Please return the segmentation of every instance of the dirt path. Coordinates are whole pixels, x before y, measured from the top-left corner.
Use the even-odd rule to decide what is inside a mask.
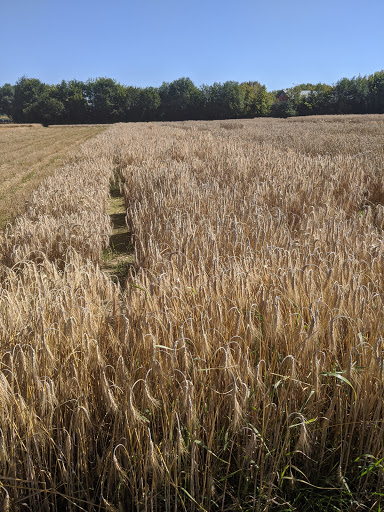
[[[126,213],[124,199],[120,191],[118,186],[112,187],[107,213],[110,215],[113,226],[113,231],[110,240],[110,246],[104,251],[103,260],[103,269],[115,282],[119,282],[122,288],[126,288],[126,279],[132,266],[134,265],[134,258],[133,247],[131,243],[131,235],[128,231],[125,220]]]

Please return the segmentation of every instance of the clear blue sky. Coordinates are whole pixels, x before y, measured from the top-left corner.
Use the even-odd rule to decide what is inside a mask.
[[[384,0],[203,0],[0,0],[0,85],[8,82],[13,84],[20,76],[36,77],[47,83],[58,83],[62,80],[95,78],[105,76],[113,78],[126,85],[147,86],[159,86],[162,82],[188,76],[198,85],[229,80],[241,81],[258,80],[270,90],[288,87],[303,82],[316,82],[335,83],[339,78],[370,74],[384,68]]]

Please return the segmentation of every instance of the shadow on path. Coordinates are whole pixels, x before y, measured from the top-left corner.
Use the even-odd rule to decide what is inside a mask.
[[[126,281],[131,269],[134,267],[134,249],[131,240],[131,234],[128,230],[125,220],[126,214],[124,199],[118,188],[114,187],[111,191],[111,195],[107,211],[110,216],[113,227],[112,235],[110,237],[109,247],[104,251],[103,258],[103,269],[110,277],[113,281],[120,284],[123,289],[126,287]]]

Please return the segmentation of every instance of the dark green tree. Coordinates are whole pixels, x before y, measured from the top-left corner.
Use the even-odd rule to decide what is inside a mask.
[[[0,89],[0,114],[5,114],[10,117],[13,118],[14,100],[14,86],[6,82]]]
[[[14,86],[7,84],[0,87],[0,114],[7,114],[17,122],[72,123],[104,123],[161,120],[222,119],[265,116],[286,117],[298,115],[335,114],[384,113],[384,69],[368,76],[341,79],[334,85],[304,83],[286,90],[287,96],[283,102],[276,92],[268,92],[265,86],[256,81],[239,83],[234,81],[196,87],[190,78],[184,77],[169,83],[164,83],[158,88],[151,87],[143,88],[121,85],[114,80],[106,77],[84,82],[73,80],[68,82],[64,81],[57,85],[48,85],[35,78],[21,77]]]
[[[322,115],[327,114],[335,114],[337,109],[337,105],[335,89],[333,86],[324,83],[320,83],[315,86],[315,93],[316,93],[313,97],[313,113]]]
[[[13,119],[17,122],[40,122],[35,116],[35,111],[32,107],[41,97],[45,93],[47,93],[48,86],[40,81],[39,79],[22,77],[16,82],[14,92],[14,98]]]
[[[139,121],[141,120],[141,114],[139,106],[139,97],[141,89],[137,87],[129,86],[124,88],[124,101],[122,122],[126,122]]]
[[[368,110],[369,87],[367,78],[359,76],[357,77],[353,77],[352,79],[344,78],[338,81],[335,88],[335,92],[337,104],[337,113],[342,114],[357,114],[366,113]]]
[[[368,76],[368,88],[369,92],[368,103],[368,109],[370,113],[384,113],[384,69]]]
[[[238,118],[244,116],[245,104],[245,92],[238,82],[232,81],[228,81],[222,84],[220,83],[215,83],[211,86],[203,86],[202,89],[204,93],[206,106],[207,118],[210,119],[223,119]]]
[[[144,121],[151,121],[156,119],[158,115],[158,110],[161,104],[161,100],[160,95],[158,89],[152,87],[148,87],[140,90],[137,99],[137,108],[140,116],[139,120]]]
[[[123,120],[126,108],[126,92],[125,88],[114,80],[109,78],[99,78],[95,80],[89,80],[86,84],[86,91],[91,120],[96,123],[111,123]]]
[[[37,101],[29,105],[24,111],[27,118],[31,120],[31,122],[38,122],[46,126],[50,124],[56,124],[60,123],[65,112],[64,104],[59,100],[55,98],[47,92],[46,92],[40,96]]]
[[[298,113],[297,108],[299,101],[299,92],[291,89],[285,91],[288,100],[283,101],[279,101],[275,94],[275,101],[271,108],[271,117],[284,118],[296,116]]]
[[[202,92],[194,84],[190,78],[184,78],[184,77],[169,83],[163,83],[158,90],[161,99],[160,114],[162,119],[173,120],[199,119],[204,100]]]
[[[72,80],[68,82],[63,81],[58,85],[56,87],[56,91],[54,97],[63,103],[65,110],[62,116],[62,122],[70,124],[83,124],[90,121],[90,110],[88,105],[86,85],[84,82],[76,80]]]

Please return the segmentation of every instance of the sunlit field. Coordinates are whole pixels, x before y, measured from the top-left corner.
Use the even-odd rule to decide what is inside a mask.
[[[0,233],[0,401],[0,495],[2,510],[61,511],[265,511],[379,510],[384,488],[384,240],[384,115],[164,123],[117,124],[83,144],[72,158],[38,186],[20,215]],[[116,248],[112,242],[116,215],[124,215],[127,227],[124,264],[116,268],[117,279],[106,265]],[[124,202],[123,212],[111,214],[111,201],[117,198]]]
[[[38,124],[23,125],[13,124],[0,125],[0,226],[23,211],[23,205],[37,185],[56,168],[63,164],[69,157],[69,153],[77,148],[80,144],[104,130],[106,126],[53,126],[45,128]]]

